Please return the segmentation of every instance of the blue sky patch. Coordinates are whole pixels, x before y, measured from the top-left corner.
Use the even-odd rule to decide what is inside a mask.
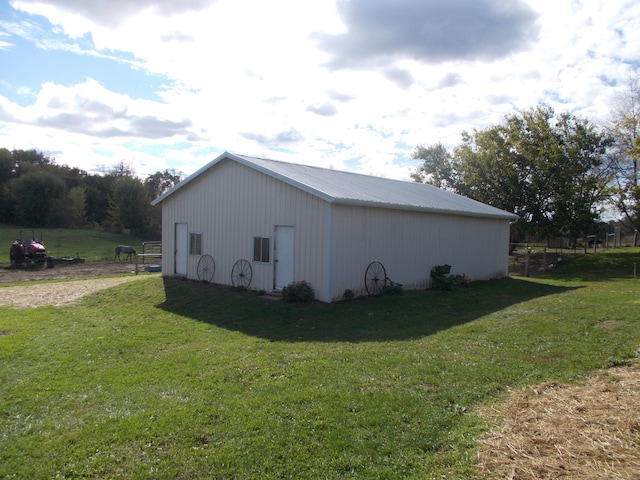
[[[95,50],[90,35],[76,40],[70,40],[66,37],[52,32],[42,33],[45,28],[51,28],[51,25],[39,25],[29,21],[27,37],[14,34],[0,36],[9,45],[0,51],[0,65],[2,65],[2,77],[0,83],[0,94],[23,106],[32,104],[43,83],[49,82],[65,86],[69,86],[86,81],[89,78],[96,80],[107,89],[116,93],[126,94],[133,98],[157,101],[163,100],[156,94],[168,80],[165,76],[151,74],[131,64],[133,57],[129,54],[122,52],[99,52]],[[10,33],[18,28],[0,28],[0,32]]]

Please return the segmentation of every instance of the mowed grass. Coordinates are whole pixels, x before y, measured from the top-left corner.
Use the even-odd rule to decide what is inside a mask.
[[[13,241],[19,238],[21,231],[26,239],[33,233],[38,239],[43,241],[49,255],[57,258],[68,257],[81,257],[89,261],[96,261],[113,260],[115,246],[123,244],[134,246],[141,254],[141,244],[147,240],[135,236],[115,234],[96,230],[75,229],[31,228],[0,224],[0,251],[5,252],[0,257],[0,265],[10,265],[9,251]]]
[[[632,361],[640,345],[640,279],[633,277],[633,263],[640,263],[640,250],[627,248],[586,256],[536,279],[515,278],[474,284],[457,292],[417,291],[405,295],[363,299],[332,305],[294,305],[208,284],[152,276],[98,293],[69,308],[0,309],[0,478],[164,478],[205,479],[474,478],[477,440],[486,428],[475,412],[478,407],[502,398],[509,390],[549,380],[577,383],[593,370]]]

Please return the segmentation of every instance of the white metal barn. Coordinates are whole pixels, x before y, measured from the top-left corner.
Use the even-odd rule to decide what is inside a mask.
[[[367,293],[367,281],[373,290],[385,277],[410,289],[429,287],[431,267],[449,263],[452,273],[463,274],[473,280],[505,277],[508,273],[509,225],[516,215],[432,186],[245,156],[226,152],[153,201],[154,205],[162,203],[163,275],[177,275],[229,285],[241,285],[256,290],[277,291],[294,281],[306,281],[311,285],[318,300],[329,302],[342,299],[347,288],[357,295]]]

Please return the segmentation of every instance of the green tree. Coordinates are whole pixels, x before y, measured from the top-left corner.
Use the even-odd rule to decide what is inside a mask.
[[[113,197],[115,185],[120,178],[131,178],[135,179],[135,171],[131,164],[121,160],[120,162],[110,167],[101,166],[100,170],[104,173],[101,175],[93,175],[86,178],[83,184],[86,188],[86,200],[87,220],[92,223],[97,224],[104,224],[107,222],[123,223],[119,220],[114,219],[114,214],[113,207],[114,201]]]
[[[55,161],[49,157],[44,155],[44,153],[35,149],[25,150],[18,150],[14,149],[11,153],[14,164],[14,176],[17,177],[27,173],[33,169],[37,169],[46,165],[54,165]]]
[[[3,148],[0,151],[0,220],[12,223],[18,222],[18,216],[21,206],[17,201],[16,197],[12,191],[12,185],[11,181],[27,174],[27,173],[41,170],[44,165],[53,165],[53,161],[42,153],[34,149],[28,150],[10,150]]]
[[[615,177],[612,183],[614,192],[612,199],[616,208],[623,216],[624,223],[633,228],[640,229],[640,193],[638,189],[638,164],[640,160],[640,73],[635,78],[631,78],[626,90],[619,92],[613,104],[610,125],[610,131],[615,141],[609,153],[609,159],[615,172]]]
[[[69,200],[69,210],[72,221],[75,226],[82,226],[86,221],[86,187],[82,186],[77,186],[70,189],[68,194]]]
[[[153,199],[161,195],[176,185],[182,180],[183,176],[182,172],[180,172],[174,169],[167,169],[161,172],[159,171],[147,177],[144,184],[150,198]]]
[[[100,169],[105,175],[116,178],[125,177],[135,177],[135,170],[131,163],[123,160],[109,167],[103,166]]]
[[[148,176],[145,180],[144,184],[148,197],[149,202],[161,195],[176,185],[182,180],[183,174],[175,169],[168,169],[161,172],[160,171]],[[149,208],[146,226],[146,232],[150,239],[161,239],[161,227],[162,207],[158,204]]]
[[[599,216],[598,206],[607,196],[608,171],[603,166],[603,157],[612,140],[587,120],[566,113],[556,116],[552,108],[544,105],[507,116],[504,124],[469,133],[463,132],[461,145],[455,148],[448,167],[443,168],[441,162],[426,161],[413,178],[417,180],[430,176],[442,184],[443,171],[451,180],[445,181],[456,192],[477,200],[517,214],[521,219],[513,225],[512,235],[516,238],[549,238],[562,232],[574,238],[590,230]],[[420,158],[420,146],[413,155]],[[440,153],[437,158],[447,158]],[[431,152],[441,150],[439,146]]]
[[[8,185],[14,207],[16,220],[23,225],[35,227],[40,226],[60,226],[53,219],[59,213],[52,207],[61,205],[60,199],[65,195],[65,184],[60,178],[48,171],[36,169],[11,180]]]
[[[118,223],[138,233],[144,232],[145,228],[145,223],[149,208],[149,201],[143,184],[138,178],[127,176],[121,176],[114,181],[110,201],[110,208],[109,212],[110,218],[114,223]]]
[[[424,162],[411,173],[411,177],[415,182],[433,185],[443,189],[450,190],[455,189],[456,182],[455,173],[452,163],[452,159],[451,155],[443,144],[438,143],[430,146],[419,145],[412,154],[413,160],[420,160]]]
[[[11,153],[8,149],[4,148],[0,148],[0,183],[4,183],[14,177],[14,161],[13,157]]]
[[[100,175],[90,175],[84,181],[86,200],[85,199],[87,221],[94,224],[101,224],[105,222],[109,219],[109,211],[111,195],[115,178],[110,176]]]
[[[558,193],[555,199],[555,208],[556,224],[562,226],[564,232],[574,237],[581,233],[589,233],[599,221],[603,206],[610,196],[607,186],[610,182],[613,173],[604,159],[608,149],[613,143],[613,138],[586,120],[564,113],[557,118],[555,128],[558,133],[559,143],[556,148],[559,153],[557,158],[561,165],[555,184],[555,189]]]
[[[10,192],[6,184],[14,177],[14,161],[10,151],[5,148],[0,148],[0,222],[12,222],[14,218]]]
[[[453,164],[457,176],[456,191],[461,194],[477,200],[517,214],[521,216],[526,214],[524,207],[527,202],[524,189],[525,183],[521,166],[522,158],[510,145],[510,131],[501,125],[489,129],[476,131],[471,134],[463,132],[461,145],[454,149]]]

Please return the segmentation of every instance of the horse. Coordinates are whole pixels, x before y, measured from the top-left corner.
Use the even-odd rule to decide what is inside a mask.
[[[120,260],[120,254],[126,254],[126,260],[130,260],[131,259],[131,255],[137,255],[136,251],[133,247],[129,246],[120,245],[115,248],[114,262],[116,259]]]

